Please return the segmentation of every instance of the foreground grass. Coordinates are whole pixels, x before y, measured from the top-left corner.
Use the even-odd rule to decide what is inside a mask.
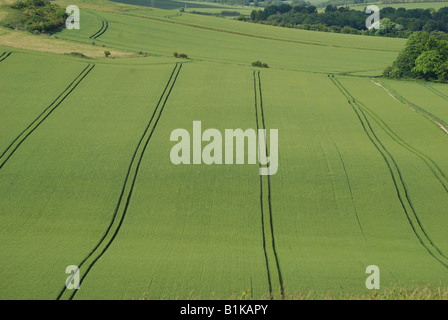
[[[412,288],[397,286],[390,288],[377,290],[373,290],[370,292],[365,294],[351,293],[345,293],[333,294],[329,292],[322,293],[318,293],[311,291],[306,294],[302,292],[295,293],[287,297],[288,300],[308,300],[312,299],[317,300],[448,300],[448,286],[434,287],[427,285],[425,286],[420,286]]]
[[[351,292],[339,292],[337,293],[328,291],[322,292],[314,290],[296,292],[285,295],[285,300],[448,300],[448,285],[436,286],[426,285],[420,285],[413,287],[398,285],[389,288],[369,291],[363,294]],[[187,297],[183,296],[176,297],[176,299],[185,300],[201,300],[205,299],[209,300],[269,300],[269,293],[259,296],[254,297],[249,290],[247,290],[238,295],[234,295],[229,297],[218,296],[204,297],[196,295],[192,292]],[[149,292],[144,292],[140,298],[125,296],[124,299],[139,300],[144,300],[148,299]],[[274,299],[280,299],[278,296]]]

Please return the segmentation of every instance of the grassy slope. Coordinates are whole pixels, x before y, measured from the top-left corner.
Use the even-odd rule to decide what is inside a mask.
[[[164,18],[165,11],[156,10],[146,12],[146,17],[138,17],[112,13],[100,13],[109,23],[109,29],[99,38],[95,40],[98,44],[104,44],[111,47],[130,49],[136,51],[145,51],[152,55],[169,56],[175,51],[187,53],[190,57],[196,60],[248,65],[253,61],[259,59],[266,62],[273,68],[304,70],[315,72],[366,72],[373,75],[378,74],[387,66],[386,62],[394,59],[405,42],[401,40],[378,38],[365,39],[368,37],[316,33],[299,30],[288,30],[266,26],[261,27],[253,24],[223,19],[184,14],[170,18]],[[84,29],[75,33],[67,29],[57,36],[84,42],[102,26],[98,20],[86,18]],[[175,23],[168,23],[159,19],[167,20]],[[282,59],[277,59],[281,53]],[[347,60],[348,55],[351,59]]]
[[[28,53],[19,53],[11,55],[2,67],[2,76],[0,79],[0,94],[2,97],[2,104],[0,108],[0,112],[4,115],[0,120],[0,153],[2,153],[17,135],[31,123],[71,82],[77,74],[81,72],[84,66],[73,61],[56,60],[53,68],[49,70],[43,75],[39,68],[37,70],[35,65],[44,65],[48,63],[48,57],[44,56],[35,55]]]
[[[251,93],[252,87],[250,70],[233,67],[224,67],[211,64],[196,65],[185,64],[180,74],[158,126],[154,138],[150,142],[144,158],[126,221],[110,251],[92,270],[85,283],[86,290],[77,294],[76,299],[105,298],[119,299],[126,298],[140,299],[183,298],[225,298],[239,294],[252,287],[254,297],[260,298],[268,292],[261,238],[257,167],[253,165],[221,166],[192,165],[174,166],[169,159],[170,148],[176,143],[168,141],[172,128],[185,128],[191,132],[193,120],[201,120],[203,129],[250,128],[255,121]],[[115,281],[102,286],[111,276]]]
[[[448,156],[448,151],[445,147],[447,140],[447,135],[434,124],[405,105],[394,100],[381,89],[371,83],[369,87],[366,79],[361,87],[360,81],[347,80],[347,87],[352,88],[358,97],[378,115],[395,133],[399,138],[433,161],[441,169],[440,179],[447,185],[442,173],[446,177],[448,172],[448,164],[446,160]],[[421,158],[393,140],[375,125],[380,138],[396,159],[406,183],[410,197],[419,216],[428,232],[444,252],[448,250],[448,238],[445,231],[448,226],[444,214],[448,201],[447,192]],[[410,97],[417,89],[412,90],[409,88],[406,92],[406,96]],[[427,95],[426,100],[430,102],[435,101]],[[389,81],[393,86],[399,81]],[[421,93],[425,89],[421,88]]]
[[[280,258],[286,286],[291,294],[296,291],[305,292],[312,290],[339,292],[355,291],[359,294],[367,292],[363,283],[365,267],[370,264],[378,265],[382,271],[382,285],[388,287],[397,282],[409,284],[421,281],[437,285],[441,281],[447,281],[441,275],[447,270],[435,262],[419,244],[408,225],[402,212],[385,163],[368,139],[352,109],[326,76],[307,76],[284,72],[266,71],[264,75],[264,80],[265,92],[266,111],[270,128],[281,128],[282,139],[280,143],[281,159],[279,173],[272,178],[274,194],[275,222]],[[439,236],[439,242],[446,245],[446,237],[441,228],[432,233]],[[359,88],[369,85],[369,79],[359,85],[360,79],[347,79]],[[438,206],[435,212],[439,220],[443,221],[443,207]],[[409,175],[411,180],[424,181],[426,177]],[[429,185],[438,188],[437,182],[428,175]],[[424,218],[433,227],[438,228],[437,222]],[[390,98],[385,94],[382,98],[383,105]],[[446,199],[446,195],[438,194],[435,198]]]
[[[102,65],[97,65],[93,71],[53,114],[26,140],[1,170],[0,189],[2,194],[1,209],[1,253],[3,264],[1,275],[4,280],[0,294],[2,298],[32,298],[55,299],[65,280],[65,266],[80,262],[94,246],[104,232],[111,218],[136,141],[140,136],[146,121],[146,116],[151,113],[154,103],[159,97],[162,83],[150,80],[169,75],[171,66],[142,67],[138,68]],[[52,63],[54,56],[47,56],[46,64],[34,65],[34,70]],[[13,67],[4,60],[2,68]],[[59,95],[58,89],[54,88],[51,96]],[[32,78],[25,78],[21,81],[32,81]],[[149,81],[134,81],[143,78]],[[9,116],[8,110],[2,114]],[[41,288],[36,296],[36,288]],[[21,80],[12,78],[12,82]]]

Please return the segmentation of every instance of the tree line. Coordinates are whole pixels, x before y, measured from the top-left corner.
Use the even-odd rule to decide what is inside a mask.
[[[391,78],[415,78],[430,81],[448,82],[448,41],[443,39],[437,34],[430,34],[421,30],[412,34],[409,38],[404,49],[400,53],[394,63],[383,72],[383,76]]]
[[[414,31],[424,31],[428,33],[435,32],[448,32],[448,7],[443,7],[438,10],[428,9],[411,9],[386,7],[380,10],[380,23],[381,27],[378,29],[371,28],[369,31],[366,26],[366,20],[368,16],[364,11],[350,9],[349,7],[338,7],[331,4],[327,5],[324,12],[318,12],[315,5],[300,4],[292,5],[285,3],[278,5],[273,5],[260,10],[252,10],[249,21],[294,28],[323,31],[371,35],[408,38]]]

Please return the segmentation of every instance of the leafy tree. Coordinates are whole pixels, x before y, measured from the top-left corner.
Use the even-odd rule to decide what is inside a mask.
[[[423,52],[416,60],[415,63],[415,67],[413,68],[413,72],[427,80],[432,79],[437,79],[438,77],[439,71],[441,67],[444,63],[442,56],[438,52],[437,50],[431,50]]]
[[[328,4],[325,9],[325,13],[335,12],[337,11],[337,7],[330,4]]]
[[[403,77],[412,78],[422,78],[428,80],[437,80],[443,82],[448,82],[448,40],[439,40],[440,34],[429,34],[425,32],[415,32],[410,37],[405,47],[400,53],[393,65],[385,69],[383,73],[384,77],[399,78]]]
[[[432,19],[429,19],[425,24],[422,29],[424,31],[430,33],[433,31],[441,30],[438,22]]]
[[[438,74],[439,78],[439,81],[444,82],[448,82],[448,62],[446,61],[441,65]]]
[[[55,31],[64,26],[67,15],[64,9],[53,3],[48,0],[19,0],[10,6],[18,12],[18,20],[8,23],[8,26],[12,28],[23,29],[36,34],[43,32],[50,32]]]

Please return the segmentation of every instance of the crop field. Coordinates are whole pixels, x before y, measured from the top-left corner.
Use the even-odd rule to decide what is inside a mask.
[[[269,26],[155,8],[131,6],[140,1],[80,1],[81,28],[57,32],[43,49],[0,43],[0,299],[154,299],[277,299],[365,297],[379,291],[379,298],[389,299],[384,290],[416,291],[423,287],[447,299],[448,276],[448,84],[383,79],[380,73],[394,61],[407,40],[325,33]],[[250,163],[248,153],[239,164],[236,144],[227,149],[227,129],[256,130],[257,156],[265,149],[272,160],[274,147],[278,146],[278,171],[270,175],[260,175],[261,164]],[[188,148],[181,151],[189,164],[173,164],[172,149],[179,141],[171,138],[176,128],[189,132]],[[373,265],[380,269],[380,290],[366,288],[367,267]],[[68,265],[79,267],[79,289],[66,287]],[[53,52],[52,43],[87,48],[85,52]],[[223,144],[204,138],[207,128],[220,132]],[[207,164],[204,155],[213,143],[214,164]],[[112,50],[111,57],[100,57],[90,52]],[[251,67],[256,59],[269,64],[269,68]],[[188,54],[187,59],[173,57],[173,52]],[[273,130],[278,130],[278,145],[272,140]],[[194,124],[200,121],[201,130],[196,137]],[[268,131],[266,141],[257,129]],[[69,2],[56,0],[62,7]],[[250,137],[243,144],[249,148]]]

